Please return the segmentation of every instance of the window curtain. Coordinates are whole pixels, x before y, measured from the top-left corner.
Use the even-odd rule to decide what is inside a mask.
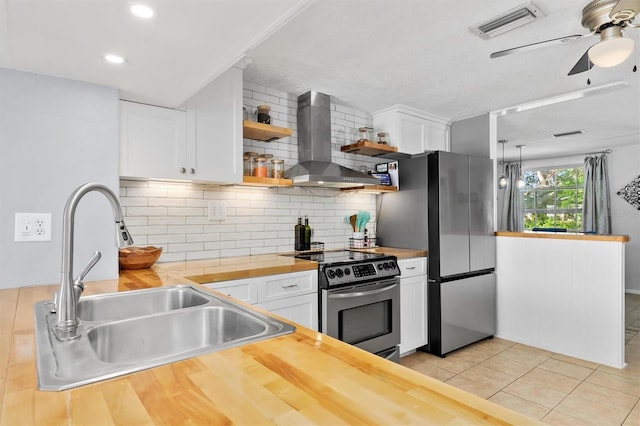
[[[582,228],[583,232],[602,234],[611,234],[610,196],[606,154],[605,155],[587,156],[584,161],[584,198],[582,212]]]
[[[522,195],[516,183],[521,175],[520,167],[518,163],[511,163],[506,166],[505,173],[508,183],[504,193],[501,220],[501,230],[518,232],[523,230],[523,206]]]

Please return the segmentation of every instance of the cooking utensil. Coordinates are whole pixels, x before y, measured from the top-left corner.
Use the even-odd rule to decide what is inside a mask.
[[[357,226],[356,228],[357,219],[357,215],[351,215],[350,218],[350,223],[354,232],[357,232]]]
[[[367,211],[360,211],[359,213],[360,221],[359,232],[364,232],[365,229],[367,224],[370,220],[370,213]]]

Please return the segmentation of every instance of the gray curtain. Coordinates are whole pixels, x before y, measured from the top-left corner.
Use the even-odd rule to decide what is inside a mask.
[[[607,160],[605,155],[598,155],[596,156],[587,156],[584,161],[584,198],[582,212],[582,228],[583,232],[602,234],[611,234],[610,196],[607,166]]]
[[[501,225],[500,229],[504,231],[512,231],[517,232],[523,230],[523,206],[522,195],[520,191],[517,187],[517,182],[521,173],[519,163],[511,163],[507,164],[505,174],[508,181],[503,200],[501,220]]]

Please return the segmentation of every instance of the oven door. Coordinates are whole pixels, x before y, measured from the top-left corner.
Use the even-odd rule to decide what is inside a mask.
[[[396,346],[400,343],[400,290],[398,277],[387,280],[379,281],[343,288],[322,290],[322,332],[367,351],[377,353]]]

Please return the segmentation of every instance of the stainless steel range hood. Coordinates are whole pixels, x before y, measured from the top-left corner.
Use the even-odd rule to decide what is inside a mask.
[[[293,185],[300,186],[315,186],[339,188],[379,184],[378,180],[368,175],[331,162],[331,132],[330,99],[328,95],[313,90],[298,96],[297,126],[298,130],[298,164],[284,172],[284,177],[293,180]]]

